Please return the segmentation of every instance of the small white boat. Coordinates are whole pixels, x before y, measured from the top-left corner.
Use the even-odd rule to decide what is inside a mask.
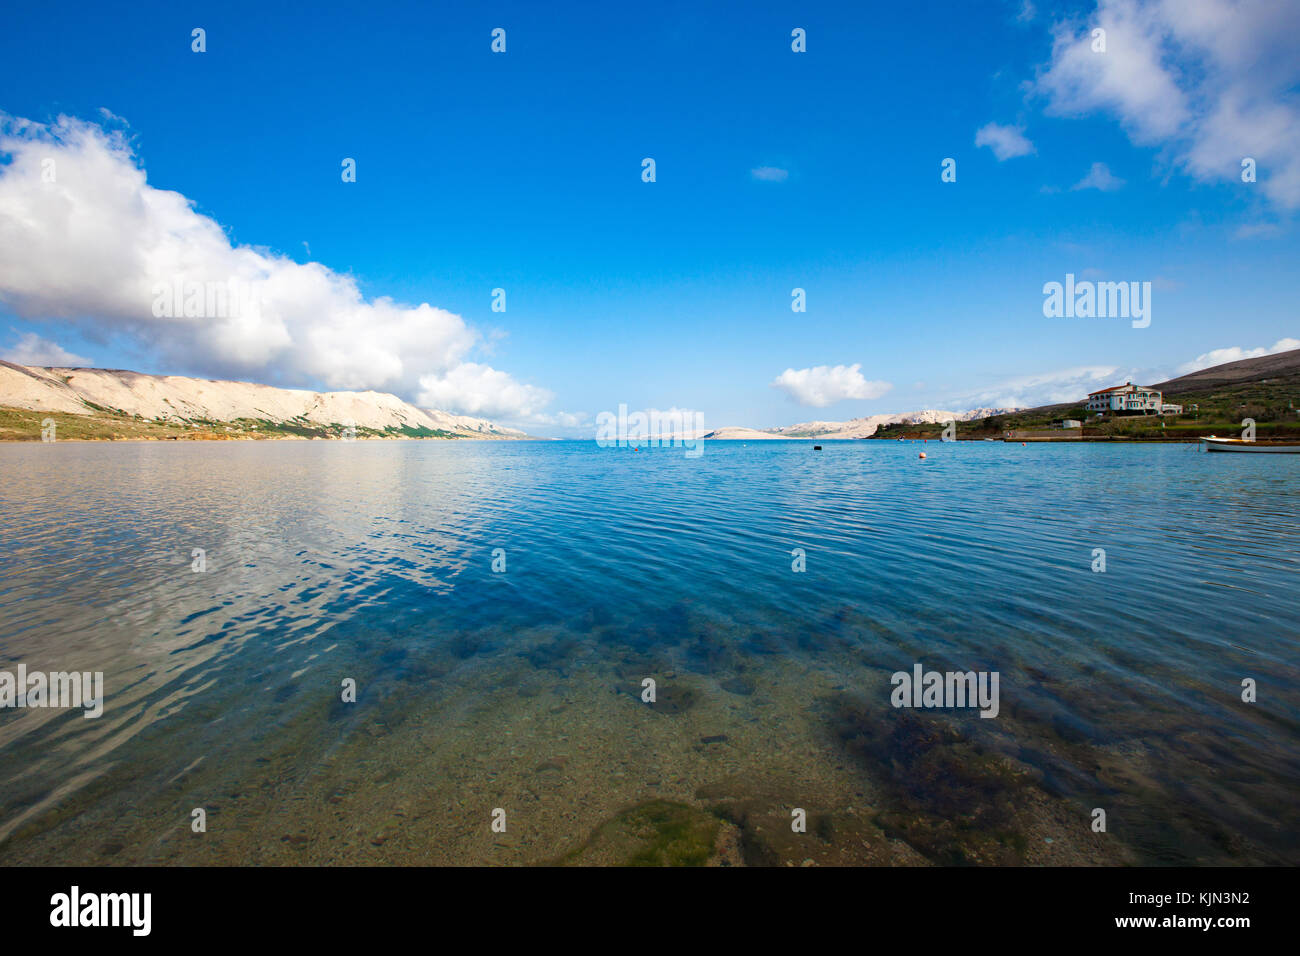
[[[1202,447],[1208,452],[1243,452],[1266,453],[1300,453],[1300,442],[1270,442],[1250,441],[1238,438],[1220,438],[1213,436],[1200,438]]]

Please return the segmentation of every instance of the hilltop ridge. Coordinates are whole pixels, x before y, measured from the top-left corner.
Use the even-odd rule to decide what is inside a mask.
[[[490,421],[416,406],[388,393],[373,391],[322,391],[282,388],[255,383],[148,374],[117,369],[26,366],[0,360],[0,408],[81,416],[106,416],[172,427],[217,427],[227,431],[278,433],[273,437],[319,437],[353,428],[360,437],[421,437],[524,438],[524,432],[501,427]]]

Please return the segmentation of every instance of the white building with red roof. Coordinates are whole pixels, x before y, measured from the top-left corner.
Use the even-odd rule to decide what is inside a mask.
[[[1097,412],[1154,413],[1158,415],[1163,413],[1165,407],[1162,401],[1162,393],[1154,388],[1135,385],[1130,382],[1120,386],[1115,386],[1090,393],[1086,405],[1087,410]]]

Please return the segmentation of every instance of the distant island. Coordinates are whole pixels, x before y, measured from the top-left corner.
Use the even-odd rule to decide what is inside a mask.
[[[960,412],[926,409],[903,413],[882,414],[851,419],[843,422],[814,421],[770,429],[760,429],[745,427],[725,427],[711,431],[702,436],[706,439],[719,440],[809,439],[824,440],[864,439],[873,437],[882,429],[894,426],[941,425],[949,421],[964,421],[1013,413],[1018,409],[982,408]]]

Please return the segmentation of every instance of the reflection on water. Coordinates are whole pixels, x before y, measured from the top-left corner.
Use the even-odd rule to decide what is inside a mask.
[[[1192,446],[929,445],[925,462],[908,443],[712,443],[699,459],[671,450],[599,449],[594,444],[463,442],[6,445],[0,448],[0,669],[104,671],[107,699],[101,719],[54,710],[0,710],[0,863],[1080,863],[1300,863],[1295,795],[1300,778],[1296,584],[1300,563],[1300,460],[1285,456],[1203,456]],[[928,669],[1000,672],[1001,714],[891,708],[890,675],[920,662]],[[1258,703],[1241,702],[1242,679],[1258,681]],[[791,809],[807,811],[807,833],[791,831]],[[339,699],[345,678],[358,682],[356,704]],[[207,833],[191,832],[193,809],[206,810]],[[1107,833],[1092,832],[1093,808],[1106,810]],[[641,702],[644,678],[656,680],[657,702]],[[1093,549],[1106,549],[1106,573],[1092,572]],[[489,827],[495,807],[506,811],[506,832]],[[806,572],[791,571],[794,548],[806,551]],[[505,549],[505,573],[492,572],[495,548]]]

